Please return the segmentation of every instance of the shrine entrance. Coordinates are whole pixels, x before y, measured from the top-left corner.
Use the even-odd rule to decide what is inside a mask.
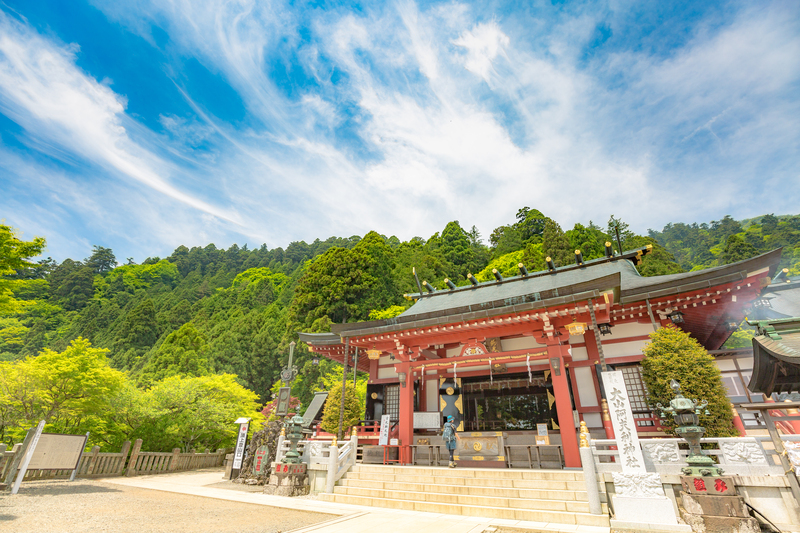
[[[547,424],[549,429],[553,429],[552,420],[556,415],[553,404],[555,400],[552,391],[552,384],[545,381],[543,372],[538,372],[534,378],[530,380],[527,373],[505,375],[497,378],[489,379],[484,376],[464,378],[462,382],[464,431],[499,431],[536,430],[538,424]]]

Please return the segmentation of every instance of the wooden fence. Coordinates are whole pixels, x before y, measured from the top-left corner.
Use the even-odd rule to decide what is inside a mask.
[[[168,453],[156,452],[141,452],[142,440],[138,439],[134,444],[132,451],[130,440],[124,443],[120,452],[100,452],[98,445],[83,454],[78,465],[76,477],[83,478],[92,478],[157,474],[223,466],[227,449],[220,449],[213,453],[206,449],[204,453],[183,453],[177,448]],[[0,443],[0,484],[6,479],[6,484],[16,476],[17,466],[14,473],[10,471],[16,455],[22,453],[22,444],[16,444],[12,450],[6,450],[6,445]],[[71,477],[73,470],[29,470],[26,473],[24,481],[47,479],[67,479]]]
[[[142,442],[141,439],[136,441],[129,461],[126,476],[155,474],[215,467],[222,466],[226,453],[226,449],[220,449],[210,454],[207,448],[203,454],[194,453],[181,453],[180,449],[176,448],[171,452],[140,452]]]

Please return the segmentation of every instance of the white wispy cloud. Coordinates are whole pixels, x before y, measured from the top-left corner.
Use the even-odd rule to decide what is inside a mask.
[[[138,181],[171,198],[230,222],[238,222],[235,212],[220,209],[175,187],[155,169],[164,170],[169,166],[130,140],[126,130],[125,99],[77,68],[75,64],[75,54],[79,49],[74,45],[61,46],[43,38],[28,26],[0,12],[0,110],[26,129],[39,148],[51,143],[54,149],[48,150],[50,155],[56,157],[65,149],[79,156],[120,174]]]
[[[155,133],[125,113],[125,98],[100,82],[103,73],[85,73],[75,67],[76,48],[55,43],[9,17],[0,18],[0,105],[5,113],[28,130],[27,144],[62,160],[85,160],[137,181],[199,212],[240,223],[239,228],[213,218],[200,220],[204,238],[234,239],[238,236],[280,247],[292,240],[364,233],[371,229],[406,239],[439,231],[449,219],[477,225],[486,236],[494,227],[511,222],[517,209],[528,204],[566,224],[591,219],[602,224],[612,212],[642,231],[676,219],[701,220],[731,212],[738,216],[796,210],[800,195],[796,188],[776,200],[752,186],[756,178],[778,186],[797,179],[798,99],[800,20],[797,10],[781,2],[756,7],[730,4],[730,21],[695,21],[692,34],[668,53],[629,45],[587,56],[584,52],[599,23],[618,29],[623,14],[612,9],[584,7],[556,15],[543,9],[517,13],[480,11],[486,7],[457,2],[423,7],[409,1],[369,7],[362,11],[307,9],[280,2],[197,0],[125,2],[95,0],[95,4],[110,18],[155,44],[153,26],[167,33],[176,69],[186,57],[196,59],[211,72],[220,75],[239,95],[249,115],[244,126],[215,117],[201,97],[190,92],[177,71],[173,80],[196,115],[188,118],[165,108],[159,121],[167,134]],[[274,65],[290,65],[315,81],[290,93],[274,78]],[[169,227],[173,220],[186,244],[202,244],[178,218],[199,220],[186,209],[148,214]]]

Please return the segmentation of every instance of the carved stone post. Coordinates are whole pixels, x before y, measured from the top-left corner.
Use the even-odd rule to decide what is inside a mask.
[[[593,454],[589,442],[590,436],[585,422],[581,420],[580,427],[580,453],[585,482],[590,513],[597,515],[602,514],[602,507],[599,494],[598,483]]]
[[[336,440],[334,439],[329,449],[329,458],[326,482],[326,493],[333,493],[335,481],[335,477],[338,470],[338,448],[336,444]]]

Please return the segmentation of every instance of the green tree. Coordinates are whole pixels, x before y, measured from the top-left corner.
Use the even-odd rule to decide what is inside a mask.
[[[557,267],[570,265],[575,263],[574,249],[571,247],[568,239],[558,223],[553,220],[548,218],[545,223],[543,234],[543,251],[545,255],[551,257]]]
[[[93,252],[89,259],[85,261],[86,266],[92,269],[95,274],[103,275],[111,271],[116,267],[117,263],[116,259],[111,249],[95,245],[93,248]]]
[[[142,357],[153,345],[159,337],[158,323],[154,304],[151,298],[145,298],[129,313],[124,318],[121,329],[121,334],[114,343],[114,353],[112,361],[116,367],[127,370],[132,369],[139,365]]]
[[[239,384],[233,374],[223,374],[195,377],[172,376],[156,384],[148,393],[158,415],[156,419],[136,429],[139,434],[150,434],[146,442],[152,449],[169,449],[180,446],[186,453],[196,447],[213,449],[234,444],[238,427],[232,422],[241,417],[253,418],[253,427],[257,426],[263,418],[256,402],[257,395]]]
[[[342,389],[342,383],[338,382],[329,389],[329,394],[323,412],[323,418],[321,424],[322,429],[329,433],[338,434]],[[351,381],[347,381],[345,389],[345,399],[344,416],[342,426],[343,435],[346,435],[350,429],[360,421],[364,413],[362,407],[359,397]]]
[[[172,376],[203,376],[209,374],[207,355],[208,347],[204,337],[191,322],[187,322],[176,331],[169,334],[153,355],[148,360],[141,372],[140,381],[145,386]]]
[[[642,376],[646,387],[650,405],[654,407],[658,403],[666,407],[675,395],[669,385],[673,379],[679,382],[684,396],[707,401],[710,415],[700,415],[700,424],[706,428],[706,437],[726,437],[739,435],[732,422],[733,416],[731,405],[722,382],[720,370],[716,365],[713,357],[694,339],[687,333],[670,324],[650,334],[651,341],[644,348],[644,358],[642,362]],[[674,435],[674,421],[666,420],[666,432]]]
[[[736,234],[727,236],[725,247],[720,257],[720,264],[728,264],[743,260],[758,255],[758,250],[751,244],[746,242],[744,238]]]
[[[67,349],[60,353],[46,349],[38,356],[19,361],[0,363],[0,421],[3,440],[18,441],[24,434],[24,430],[44,418],[48,432],[65,433],[81,433],[94,420],[101,419],[106,415],[109,399],[121,389],[125,380],[124,374],[110,367],[106,356],[107,350],[92,347],[88,340],[78,338],[71,343]]]
[[[527,241],[534,237],[541,237],[543,233],[545,224],[547,218],[538,210],[524,207],[517,212],[516,216],[517,222],[515,226],[520,232],[523,240]]]
[[[14,229],[4,224],[0,224],[0,316],[16,313],[31,303],[17,299],[13,294],[27,281],[18,279],[11,279],[17,272],[27,268],[32,268],[36,266],[29,259],[41,253],[45,246],[45,240],[39,236],[30,241],[23,241],[18,238]]]

